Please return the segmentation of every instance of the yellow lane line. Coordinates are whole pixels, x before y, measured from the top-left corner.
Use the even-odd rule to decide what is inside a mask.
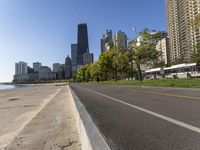
[[[188,96],[179,95],[167,93],[158,92],[150,91],[142,91],[129,89],[127,90],[136,92],[140,93],[144,93],[151,94],[161,95],[173,97],[183,98],[187,99],[200,100],[200,97],[196,97]]]

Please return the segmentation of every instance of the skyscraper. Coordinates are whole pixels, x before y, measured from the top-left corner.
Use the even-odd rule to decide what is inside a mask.
[[[77,66],[77,44],[71,44],[71,54],[72,68],[72,77],[75,77],[76,76]]]
[[[160,52],[161,52],[162,55],[159,57],[159,60],[165,63],[166,64],[170,63],[168,62],[169,60],[169,46],[168,41],[169,41],[167,37],[165,37],[161,39],[157,42],[156,46],[156,50]]]
[[[68,56],[70,55],[68,55],[65,60],[65,77],[66,79],[70,79],[72,76],[72,65],[71,58]]]
[[[77,47],[77,65],[83,65],[83,54],[89,52],[88,36],[87,25],[86,23],[80,23],[82,24],[78,24],[78,32]]]
[[[102,39],[101,40],[101,52],[104,52],[106,49],[106,44],[112,44],[113,42],[112,30],[106,30],[106,33],[104,34]]]
[[[199,12],[200,14],[200,0],[166,0],[167,13],[168,29],[169,41],[170,47],[170,61],[172,62],[176,60],[181,58],[185,62],[189,62],[191,59],[191,54],[194,49],[195,45],[199,42],[200,42],[200,29],[196,29],[193,25],[193,21],[195,17]]]
[[[126,32],[118,31],[119,32],[115,34],[114,39],[114,45],[123,46],[121,47],[127,48],[127,35],[124,33]]]
[[[71,55],[72,63],[72,67],[77,67],[77,44],[71,44]]]

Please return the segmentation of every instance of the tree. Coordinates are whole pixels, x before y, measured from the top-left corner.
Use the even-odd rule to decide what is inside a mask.
[[[125,54],[126,50],[122,47],[119,45],[114,45],[116,46],[112,46],[112,48],[108,51],[106,51],[100,55],[99,62],[102,78],[104,80],[114,79],[116,82],[119,78],[120,79],[126,78],[126,70],[128,66],[128,60]]]
[[[89,68],[88,67],[91,77],[91,79],[96,80],[98,82],[100,78],[101,73],[100,70],[100,66],[99,61],[96,61],[90,65]]]
[[[148,33],[148,29],[144,29],[140,34],[142,40],[139,44],[136,39],[133,39],[133,40],[129,42],[129,48],[132,52],[131,55],[132,55],[131,57],[133,60],[135,62],[138,73],[138,77],[140,81],[142,81],[142,77],[141,64],[153,63],[153,64],[157,62],[159,60],[159,56],[162,54],[156,50],[155,47],[156,43],[155,40],[160,36],[157,34],[152,35]]]
[[[113,58],[112,53],[111,51],[106,51],[102,53],[99,58],[99,63],[101,75],[102,80],[107,80],[111,78],[112,72],[112,56]]]
[[[196,47],[192,54],[192,61],[196,63],[199,63],[200,61],[200,44],[199,42],[196,46]]]
[[[77,77],[76,77],[78,81],[82,82],[80,81],[86,81],[86,74],[87,66],[83,66],[79,68],[77,72]]]

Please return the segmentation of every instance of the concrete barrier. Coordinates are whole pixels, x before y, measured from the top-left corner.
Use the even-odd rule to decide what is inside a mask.
[[[74,107],[75,118],[77,123],[78,129],[78,131],[80,135],[80,139],[82,146],[82,150],[111,150],[111,149],[96,126],[92,120],[90,116],[87,111],[83,105],[80,101],[78,97],[76,96],[74,92],[70,87],[71,86],[67,86],[68,90],[69,89],[72,102],[72,103]]]

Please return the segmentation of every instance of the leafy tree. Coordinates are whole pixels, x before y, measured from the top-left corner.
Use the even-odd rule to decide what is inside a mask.
[[[116,82],[118,79],[122,79],[126,77],[126,69],[128,65],[128,60],[125,54],[126,50],[122,47],[118,45],[114,45],[110,50],[105,52],[100,55],[99,61],[102,78],[104,80],[114,79]]]
[[[100,77],[101,74],[99,61],[96,61],[90,65],[88,69],[90,73],[91,77],[91,79],[98,81],[99,81]]]
[[[86,80],[86,73],[87,67],[85,66],[83,66],[79,68],[77,72],[77,77],[76,77],[78,81],[81,81],[79,82],[84,81]]]
[[[112,53],[111,51],[106,51],[102,53],[99,58],[99,63],[101,75],[102,80],[106,80],[110,79],[110,77],[112,73],[112,56],[113,58]]]
[[[135,62],[138,73],[139,80],[142,81],[142,77],[141,64],[153,63],[153,64],[157,62],[159,60],[159,56],[162,54],[155,49],[156,41],[155,43],[156,37],[157,39],[159,35],[155,34],[156,35],[152,35],[148,33],[148,29],[144,29],[140,34],[142,41],[138,44],[136,39],[133,39],[133,40],[129,42],[129,49],[132,51],[131,56],[131,57],[133,60]]]

